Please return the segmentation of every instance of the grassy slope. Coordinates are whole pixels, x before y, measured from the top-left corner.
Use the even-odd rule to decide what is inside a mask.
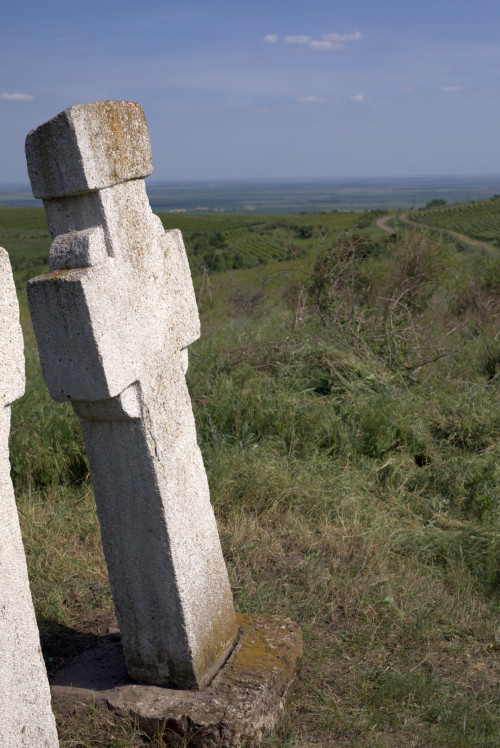
[[[418,222],[453,230],[457,232],[466,234],[481,241],[496,242],[500,239],[500,197],[496,196],[489,200],[424,208],[413,211],[413,219]]]
[[[494,259],[467,255],[412,234],[403,241],[376,247],[347,239],[336,246],[331,236],[314,239],[322,257],[313,276],[311,257],[210,276],[211,290],[201,298],[202,339],[192,347],[189,381],[203,452],[238,610],[286,614],[303,626],[305,649],[303,670],[292,692],[284,721],[264,746],[495,746],[498,727],[498,602],[500,542],[498,515],[499,355],[497,338],[500,289],[500,267]],[[50,668],[57,666],[57,637],[74,637],[74,629],[89,637],[105,630],[112,606],[79,426],[70,409],[51,403],[41,380],[32,335],[26,323],[28,395],[13,407],[12,462],[36,607]],[[91,710],[87,715],[60,715],[60,733],[67,745],[138,746],[146,742],[138,731],[110,722]]]
[[[500,198],[496,196],[488,200],[476,201],[424,208],[414,210],[400,216],[404,222],[418,224],[439,230],[443,230],[453,239],[466,249],[497,255],[500,244]]]

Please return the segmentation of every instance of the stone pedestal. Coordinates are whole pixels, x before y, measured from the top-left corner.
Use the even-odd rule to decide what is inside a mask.
[[[161,735],[166,742],[179,746],[184,738],[189,741],[188,745],[206,748],[233,748],[240,745],[257,744],[264,734],[273,729],[283,710],[284,701],[302,653],[302,644],[300,628],[287,619],[274,616],[237,614],[238,638],[228,660],[206,688],[199,691],[170,689],[133,682],[128,677],[119,634],[103,637],[97,646],[78,655],[54,675],[50,682],[55,708],[61,702],[93,704],[136,720],[144,731],[154,736]]]

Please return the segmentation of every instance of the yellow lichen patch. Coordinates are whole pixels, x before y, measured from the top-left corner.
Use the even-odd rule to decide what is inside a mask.
[[[226,610],[221,612],[220,618],[212,620],[202,645],[199,649],[194,663],[198,682],[203,686],[209,682],[226,660],[233,647],[237,637],[238,629],[234,615],[232,600],[228,599],[226,603]]]
[[[91,141],[92,147],[96,152],[103,151],[103,155],[107,165],[108,176],[111,182],[117,183],[127,179],[144,177],[151,171],[150,160],[149,140],[144,112],[141,106],[134,102],[122,102],[107,100],[97,104],[97,116],[92,120],[96,127],[92,127]]]
[[[239,682],[243,681],[256,682],[264,682],[272,676],[273,681],[277,679],[281,682],[290,682],[296,665],[302,654],[302,639],[299,626],[287,619],[274,616],[237,614],[236,618],[242,632],[237,646],[231,659],[227,674],[228,681]]]
[[[29,281],[30,284],[42,281],[54,281],[65,280],[69,281],[78,280],[86,269],[86,268],[64,268],[37,276]]]

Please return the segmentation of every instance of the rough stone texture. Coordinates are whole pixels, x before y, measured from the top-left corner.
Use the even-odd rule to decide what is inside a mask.
[[[22,332],[20,327],[18,302],[7,252],[0,247],[0,480],[1,502],[0,547],[0,745],[6,748],[33,747],[41,748],[58,746],[56,727],[50,704],[50,695],[46,671],[41,654],[39,636],[29,586],[27,569],[10,473],[8,441],[10,428],[10,404],[24,394],[25,375]]]
[[[46,383],[54,400],[71,401],[80,417],[90,463],[106,561],[129,674],[136,680],[185,688],[203,687],[213,676],[229,652],[237,635],[233,602],[209,494],[184,373],[187,346],[199,336],[199,320],[189,268],[180,231],[165,232],[149,206],[142,177],[150,171],[149,141],[142,108],[129,102],[100,102],[72,107],[27,135],[28,167],[35,194],[43,198],[52,239],[49,273],[28,282],[28,299]]]
[[[30,179],[35,197],[51,198],[102,189],[132,179],[149,176],[152,172],[151,149],[143,109],[135,102],[109,101],[74,105],[29,133],[26,140],[26,152]]]
[[[239,636],[235,647],[228,660],[207,688],[202,691],[176,690],[132,683],[128,678],[118,635],[103,638],[97,647],[81,653],[61,669],[52,679],[51,689],[55,703],[59,700],[105,705],[121,716],[130,716],[136,719],[144,730],[153,735],[163,734],[165,740],[175,744],[187,737],[190,746],[217,747],[231,747],[258,742],[264,733],[273,728],[283,709],[284,698],[293,679],[297,663],[303,651],[300,628],[287,619],[273,616],[253,616],[238,614]]]

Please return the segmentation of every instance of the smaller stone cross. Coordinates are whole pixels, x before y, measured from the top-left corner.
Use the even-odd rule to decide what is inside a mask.
[[[34,195],[43,199],[52,240],[49,273],[28,282],[28,298],[45,380],[53,399],[71,402],[81,421],[89,459],[109,576],[130,677],[143,682],[197,689],[207,684],[231,651],[237,632],[233,603],[210,498],[185,377],[188,347],[199,335],[199,318],[181,232],[164,231],[160,219],[152,214],[143,179],[152,172],[149,138],[142,107],[132,102],[106,101],[73,106],[28,134],[25,151]]]
[[[23,395],[25,386],[23,340],[19,319],[19,308],[8,253],[0,247],[0,499],[1,503],[0,520],[0,718],[1,730],[0,745],[19,748],[55,748],[59,745],[54,718],[50,705],[50,694],[45,667],[41,653],[39,635],[29,585],[27,569],[10,471],[9,453],[10,405]]]

